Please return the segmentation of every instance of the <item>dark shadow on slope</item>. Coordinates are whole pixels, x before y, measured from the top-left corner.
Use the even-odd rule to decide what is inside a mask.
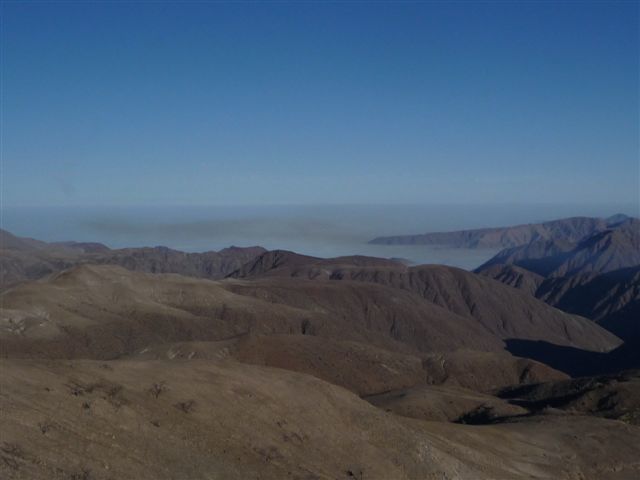
[[[539,341],[516,339],[509,339],[505,341],[507,350],[513,355],[532,359],[544,363],[573,377],[586,376],[618,372],[623,370],[640,368],[640,344],[634,343],[626,343],[609,352],[594,352],[567,346],[562,346],[543,341]]]
[[[627,343],[635,344],[638,349],[640,349],[640,299],[629,303],[623,308],[599,321],[598,324],[616,335]]]
[[[495,415],[492,408],[487,406],[481,406],[473,410],[464,414],[452,422],[455,423],[470,425],[485,425],[505,423],[512,421],[515,419],[533,416],[533,413],[528,413],[508,415]]]
[[[636,425],[640,424],[640,370],[627,370],[617,373],[535,384],[521,385],[507,387],[497,392],[496,396],[507,401],[511,404],[525,408],[534,414],[547,413],[549,409],[561,410],[571,413],[580,413],[621,420],[627,423]]]

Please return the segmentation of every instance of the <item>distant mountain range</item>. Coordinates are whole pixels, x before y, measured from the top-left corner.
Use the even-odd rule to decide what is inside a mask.
[[[218,251],[211,251],[199,253],[188,253],[164,247],[152,247],[111,249],[100,243],[74,242],[64,242],[48,243],[28,238],[18,237],[4,230],[0,230],[0,290],[25,281],[32,280],[78,265],[91,264],[120,265],[130,270],[153,273],[175,273],[202,278],[216,279],[222,278],[239,268],[247,262],[266,251],[263,247],[231,247]]]
[[[630,218],[605,229],[585,236],[574,242],[563,239],[535,239],[526,244],[503,250],[478,269],[485,269],[495,264],[514,265],[523,268],[543,276],[561,276],[592,272],[603,273],[630,266],[640,265],[640,220]]]
[[[630,218],[625,215],[617,214],[607,218],[577,217],[568,218],[541,223],[492,228],[486,228],[448,232],[439,232],[409,235],[377,237],[368,243],[375,244],[398,245],[434,245],[465,248],[494,248],[501,247],[506,248],[524,245],[536,240],[541,240],[565,242],[577,242],[598,232],[606,230]]]

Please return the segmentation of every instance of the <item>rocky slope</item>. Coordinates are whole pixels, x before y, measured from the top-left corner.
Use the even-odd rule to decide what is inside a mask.
[[[543,276],[524,268],[509,264],[495,264],[484,266],[478,273],[525,292],[534,295],[545,279]]]
[[[137,478],[141,479],[208,478],[245,479],[480,479],[564,479],[587,478],[628,479],[639,475],[640,433],[637,428],[620,422],[589,417],[537,416],[500,424],[475,426],[412,419],[383,411],[344,389],[303,374],[222,360],[150,361],[58,361],[4,360],[0,385],[3,420],[0,477],[10,479],[90,479]]]

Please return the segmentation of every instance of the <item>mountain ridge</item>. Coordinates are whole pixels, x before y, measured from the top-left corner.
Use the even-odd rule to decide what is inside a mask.
[[[59,242],[49,243],[16,236],[4,230],[0,230],[0,290],[8,288],[19,283],[40,278],[82,264],[96,264],[119,265],[134,271],[140,271],[154,273],[179,273],[200,278],[219,279],[234,271],[251,259],[265,252],[264,248],[258,246],[246,247],[231,246],[218,251],[209,251],[193,253],[172,249],[165,246],[112,249],[103,244],[95,242]]]
[[[554,240],[562,240],[570,242],[576,242],[594,233],[602,231],[630,218],[622,214],[617,214],[606,218],[586,217],[571,217],[539,223],[534,223],[503,227],[497,227],[407,235],[401,235],[377,237],[368,242],[374,244],[401,245],[437,245],[464,248],[491,248],[500,247],[505,248],[523,245],[539,239]]]
[[[561,243],[536,240],[527,245],[505,249],[477,269],[476,273],[499,281],[528,293],[562,310],[590,318],[632,344],[640,342],[640,280],[640,221],[636,219],[627,219],[608,229],[588,237],[577,243]]]

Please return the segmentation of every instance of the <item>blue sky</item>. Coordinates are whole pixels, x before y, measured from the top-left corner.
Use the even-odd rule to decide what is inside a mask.
[[[638,136],[638,4],[634,2],[357,3],[69,2],[5,2],[2,8],[2,110],[3,120],[2,185],[4,205],[149,205],[387,203],[637,203],[639,183]]]

